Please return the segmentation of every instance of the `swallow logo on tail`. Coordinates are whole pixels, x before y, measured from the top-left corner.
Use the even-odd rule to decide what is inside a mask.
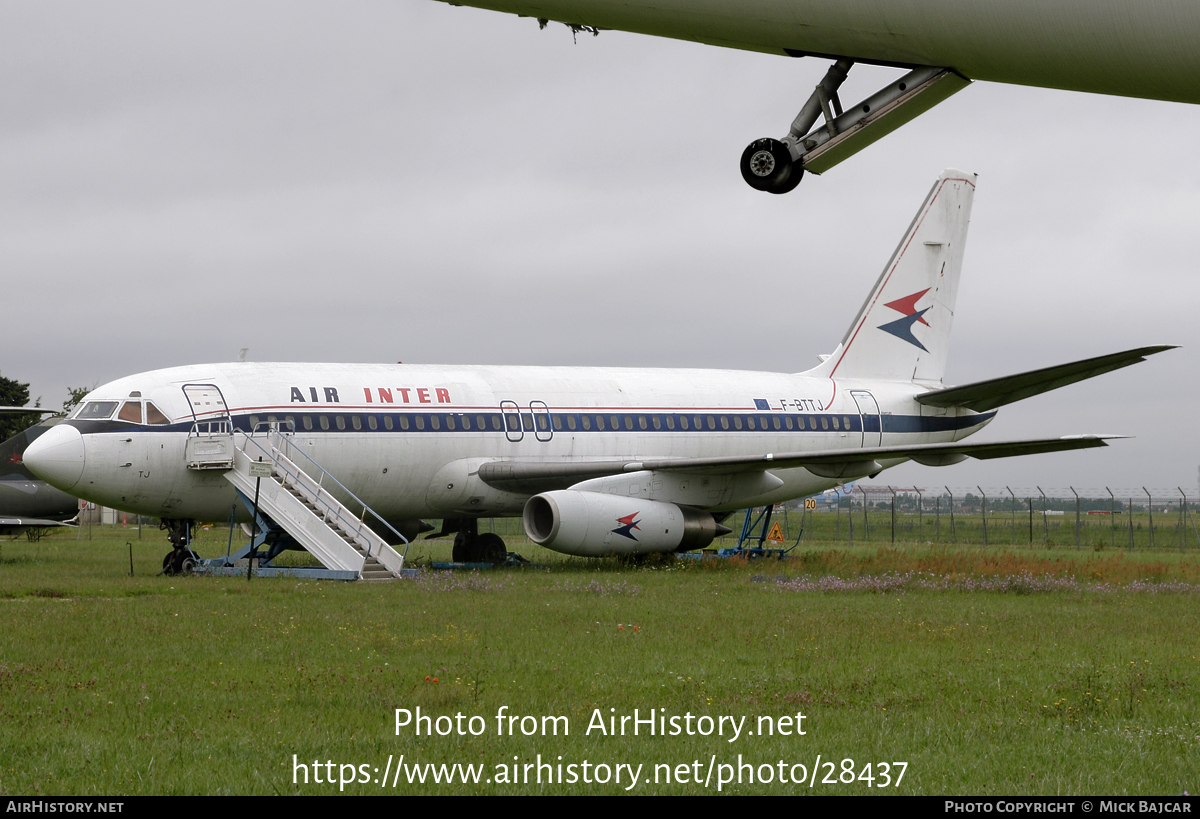
[[[916,302],[929,292],[929,288],[902,298],[889,302],[884,305],[903,314],[902,318],[880,326],[878,328],[903,340],[927,352],[927,348],[915,337],[912,331],[913,325],[918,322],[924,325],[929,326],[923,317],[930,307],[919,310],[916,309]]]

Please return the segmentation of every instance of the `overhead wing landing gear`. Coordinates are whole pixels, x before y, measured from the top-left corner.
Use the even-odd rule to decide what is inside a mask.
[[[742,176],[749,185],[757,190],[778,194],[790,192],[798,185],[805,171],[820,174],[866,147],[968,85],[970,81],[948,68],[919,67],[854,106],[843,110],[838,92],[855,61],[840,59],[830,67],[791,125],[788,135],[782,139],[764,138],[752,142],[743,153],[740,164]],[[824,124],[812,130],[819,116],[824,118]]]

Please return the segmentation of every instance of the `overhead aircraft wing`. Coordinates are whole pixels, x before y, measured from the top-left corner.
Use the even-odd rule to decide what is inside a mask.
[[[704,458],[614,459],[585,462],[567,461],[498,460],[482,464],[478,473],[481,480],[495,488],[509,491],[535,493],[567,488],[585,480],[636,471],[737,472],[804,467],[823,477],[848,480],[874,474],[883,468],[879,461],[910,459],[931,466],[954,464],[970,457],[981,460],[1107,446],[1104,441],[1124,436],[1098,435],[1080,435],[1054,438],[1028,439],[987,443],[955,443],[876,447],[794,453],[769,453],[753,456],[731,456]]]
[[[930,392],[916,396],[915,400],[923,405],[939,407],[962,407],[981,412],[989,410],[1143,361],[1147,356],[1175,348],[1175,345],[1160,345],[1140,348],[1018,374]]]
[[[27,529],[66,526],[74,528],[74,524],[67,522],[46,519],[0,516],[0,536],[19,534]]]

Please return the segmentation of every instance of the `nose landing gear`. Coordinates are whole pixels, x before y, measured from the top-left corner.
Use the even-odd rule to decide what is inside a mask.
[[[162,564],[162,574],[170,576],[182,574],[190,574],[196,567],[198,558],[190,548],[191,533],[195,522],[191,520],[169,519],[161,519],[159,528],[166,531],[168,539],[173,546],[173,550],[164,556]]]

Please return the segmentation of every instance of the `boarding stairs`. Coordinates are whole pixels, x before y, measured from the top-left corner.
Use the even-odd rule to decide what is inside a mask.
[[[254,537],[250,545],[233,557],[254,557],[259,547],[266,546],[267,558],[282,550],[267,545],[289,539],[313,555],[334,576],[365,580],[390,580],[400,577],[405,558],[364,522],[369,513],[381,527],[391,527],[276,428],[250,434],[236,430],[229,435],[221,457],[208,456],[202,464],[189,460],[191,469],[220,469],[235,488],[248,510],[257,515]],[[350,498],[363,513],[358,516],[329,490],[340,489],[341,496]],[[215,442],[209,442],[200,449],[216,450]],[[408,542],[393,529],[400,543]],[[306,461],[307,472],[296,461]]]

